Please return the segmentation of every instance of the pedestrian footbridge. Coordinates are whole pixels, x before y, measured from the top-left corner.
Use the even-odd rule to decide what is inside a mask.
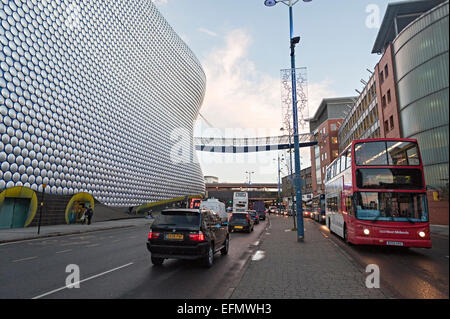
[[[221,153],[241,153],[256,152],[282,150],[294,148],[293,136],[285,135],[280,136],[263,137],[251,138],[237,138],[209,137],[211,138],[203,137],[195,137],[194,139],[195,149],[199,151]],[[308,147],[316,145],[318,143],[314,139],[313,134],[307,133],[303,134],[299,134],[299,147]]]

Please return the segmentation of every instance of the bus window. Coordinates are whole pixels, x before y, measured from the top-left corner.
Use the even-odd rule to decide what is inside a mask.
[[[346,167],[345,166],[346,162],[346,158],[345,153],[341,156],[341,172],[343,172],[344,171]]]
[[[346,167],[347,168],[351,167],[351,149],[348,149],[346,155],[347,160]]]
[[[419,169],[399,168],[365,168],[356,170],[356,185],[358,188],[373,189],[406,189],[410,190],[415,189],[421,189],[424,187],[423,183],[422,174]]]
[[[383,140],[378,142],[371,142],[359,143],[355,145],[355,159],[356,165],[388,165],[388,162],[386,152],[386,144]]]
[[[416,143],[408,142],[387,142],[387,147],[389,162],[390,165],[420,165],[419,158],[418,149]]]
[[[341,172],[340,161],[341,161],[339,157],[335,163],[336,167],[336,174],[339,174]]]

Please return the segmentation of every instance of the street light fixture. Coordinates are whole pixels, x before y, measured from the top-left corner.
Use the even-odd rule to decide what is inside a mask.
[[[291,66],[292,93],[293,109],[293,130],[294,140],[295,162],[295,175],[294,180],[295,184],[296,196],[297,227],[297,241],[304,241],[304,236],[303,209],[302,204],[301,178],[300,173],[301,168],[300,163],[299,138],[298,133],[298,123],[297,100],[296,85],[295,62],[295,44],[299,43],[301,37],[293,37],[293,12],[292,7],[300,0],[265,0],[264,4],[269,7],[273,6],[280,2],[288,6],[289,8],[290,30]],[[303,0],[303,2],[311,2],[311,0]]]
[[[249,191],[249,186],[251,183],[251,174],[252,174],[256,173],[253,171],[249,172],[251,171],[247,171],[244,173],[248,174],[248,182],[247,191]]]

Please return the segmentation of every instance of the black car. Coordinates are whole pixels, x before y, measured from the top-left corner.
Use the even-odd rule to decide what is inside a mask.
[[[247,231],[249,234],[252,230],[253,232],[254,225],[254,221],[252,217],[251,218],[250,213],[244,212],[246,213],[232,213],[228,225],[229,232],[236,231]]]
[[[259,224],[260,219],[259,216],[258,212],[254,210],[249,210],[248,212],[250,215],[252,219],[253,219],[255,224]]]
[[[222,222],[219,216],[208,210],[190,209],[169,209],[163,211],[155,219],[151,227],[147,243],[147,248],[151,254],[151,260],[154,265],[161,265],[165,259],[201,259],[206,267],[210,267],[213,263],[215,253],[219,251],[225,256],[228,252],[230,238],[226,222]]]

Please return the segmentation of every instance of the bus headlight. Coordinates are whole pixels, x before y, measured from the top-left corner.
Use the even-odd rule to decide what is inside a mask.
[[[365,228],[363,231],[364,234],[368,236],[370,233],[369,229]]]
[[[424,238],[425,236],[426,235],[424,231],[421,231],[418,233],[421,238]]]

